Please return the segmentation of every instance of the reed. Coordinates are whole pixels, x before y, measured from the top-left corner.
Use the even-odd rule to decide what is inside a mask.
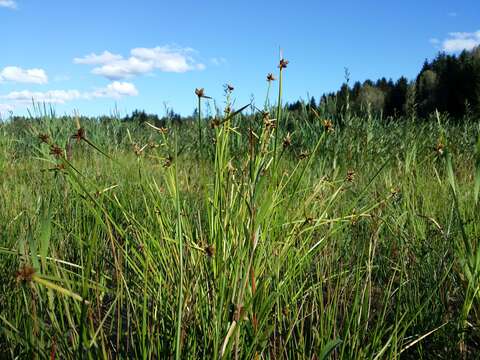
[[[32,121],[2,123],[0,129],[0,269],[4,275],[0,283],[0,358],[178,358],[297,358],[324,359],[445,358],[474,357],[479,355],[480,217],[478,198],[480,179],[480,147],[478,119],[467,123],[451,123],[446,115],[437,113],[432,121],[397,120],[384,122],[374,114],[330,113],[327,107],[289,112],[282,104],[282,66],[280,62],[278,103],[246,115],[247,105],[234,111],[234,86],[227,87],[226,107],[214,117],[201,118],[201,103],[206,95],[197,88],[198,116],[192,123],[169,124],[167,129],[148,124],[57,117],[47,109],[35,108]],[[212,146],[201,139],[207,134],[214,139]]]

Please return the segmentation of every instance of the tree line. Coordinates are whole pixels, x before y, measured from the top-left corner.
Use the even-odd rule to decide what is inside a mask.
[[[346,80],[338,91],[325,94],[318,101],[313,97],[309,100],[307,107],[321,107],[328,113],[334,114],[348,110],[354,113],[363,113],[367,111],[387,117],[411,116],[426,117],[436,110],[447,113],[455,118],[462,118],[473,114],[480,115],[480,46],[470,51],[464,51],[458,55],[450,55],[440,52],[431,62],[426,59],[419,73],[414,80],[409,80],[404,76],[395,81],[384,77],[375,81],[368,79],[362,83],[358,81],[350,85],[348,69],[346,72]],[[289,110],[294,111],[299,109],[304,105],[300,100],[288,105]]]

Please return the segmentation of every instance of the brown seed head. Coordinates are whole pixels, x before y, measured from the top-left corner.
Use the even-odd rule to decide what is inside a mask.
[[[195,90],[195,94],[200,98],[204,97],[205,95],[204,88],[196,88]]]
[[[273,74],[272,73],[268,73],[267,77],[266,78],[267,81],[270,82],[275,81],[275,78]]]
[[[276,128],[275,119],[270,119],[270,113],[268,112],[264,112],[263,114],[263,118],[264,124],[267,129],[272,128]]]
[[[283,148],[287,148],[287,147],[291,146],[291,144],[292,142],[290,133],[287,133],[287,134],[283,140]]]
[[[45,134],[41,134],[37,137],[39,138],[41,142],[48,144],[50,143],[50,139],[49,135],[44,133]]]
[[[64,163],[60,163],[56,165],[54,169],[57,171],[61,171],[65,170],[65,165]]]
[[[215,246],[213,245],[210,245],[206,246],[204,250],[206,255],[207,255],[207,257],[211,258],[215,256]]]
[[[167,168],[171,166],[173,162],[174,159],[173,158],[171,155],[168,155],[164,162],[164,167]]]
[[[31,282],[34,274],[36,273],[35,269],[29,265],[23,265],[20,269],[16,274],[16,279],[17,283],[22,282]]]
[[[400,193],[400,189],[397,187],[392,187],[390,191],[392,198],[397,199],[398,199]]]
[[[71,136],[72,139],[76,139],[78,143],[86,138],[86,133],[84,128],[79,128],[76,133]]]
[[[267,129],[272,129],[276,128],[276,124],[275,119],[264,119],[264,124]]]
[[[210,125],[212,129],[218,127],[220,124],[220,120],[216,118],[215,118],[211,121]]]
[[[226,89],[228,92],[232,92],[234,91],[234,87],[230,84],[226,84]]]
[[[56,158],[60,158],[64,156],[64,152],[62,148],[61,148],[57,145],[56,144],[52,144],[50,147],[50,154],[56,157]]]
[[[351,182],[353,182],[355,178],[355,171],[351,170],[348,170],[347,172],[346,181]]]
[[[304,221],[303,225],[308,225],[313,223],[314,221],[313,217],[309,216],[306,216]]]
[[[133,146],[133,150],[136,156],[141,156],[141,155],[143,151],[144,150],[137,145],[139,144],[134,144]]]
[[[306,151],[302,151],[299,155],[299,159],[302,160],[306,159],[307,157],[308,159],[309,153]]]
[[[323,121],[323,125],[326,131],[329,132],[333,132],[334,130],[334,126],[332,121],[327,119]]]
[[[281,69],[287,68],[287,66],[289,63],[289,61],[282,58],[279,63],[279,66],[277,66]]]

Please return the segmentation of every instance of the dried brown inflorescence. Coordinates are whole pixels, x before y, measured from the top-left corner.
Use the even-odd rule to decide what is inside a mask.
[[[173,155],[168,155],[164,162],[164,167],[167,168],[171,166],[174,160],[172,156]]]
[[[38,136],[38,138],[39,138],[41,142],[48,144],[50,144],[50,136],[47,134],[43,133]]]
[[[204,97],[205,95],[205,93],[204,88],[196,88],[195,90],[195,94],[200,98]]]
[[[323,125],[326,131],[329,132],[333,132],[334,130],[334,126],[332,121],[327,119],[323,121]]]
[[[279,67],[280,69],[284,69],[287,68],[287,67],[289,63],[289,61],[285,59],[282,58],[279,63]]]
[[[215,256],[215,254],[216,250],[214,245],[207,245],[204,250],[207,257],[211,258]]]
[[[133,144],[133,150],[136,156],[141,156],[141,155],[143,151],[144,150],[137,145],[139,144]]]
[[[57,158],[62,158],[64,155],[64,150],[57,145],[56,144],[52,144],[50,148],[50,154],[56,157]]]
[[[346,177],[346,181],[351,182],[353,182],[355,178],[355,171],[351,170],[348,170],[347,173]]]
[[[290,146],[291,146],[292,142],[291,135],[292,134],[288,133],[287,134],[283,140],[283,147],[284,149]]]
[[[299,159],[302,160],[306,159],[307,157],[308,159],[309,153],[306,151],[301,151],[299,155]]]
[[[390,191],[391,197],[396,200],[400,197],[400,189],[397,187],[392,187]]]
[[[264,112],[263,114],[263,118],[264,124],[267,129],[272,129],[276,128],[276,126],[275,119],[270,119],[270,115],[269,112]]]
[[[77,132],[71,136],[72,139],[76,139],[78,143],[79,142],[86,139],[86,133],[84,128],[78,128]]]
[[[221,124],[221,122],[218,118],[214,118],[210,123],[210,127],[213,129],[217,127]]]
[[[36,271],[32,266],[25,264],[20,269],[16,274],[16,279],[17,283],[24,282],[31,282],[34,274],[36,273]]]

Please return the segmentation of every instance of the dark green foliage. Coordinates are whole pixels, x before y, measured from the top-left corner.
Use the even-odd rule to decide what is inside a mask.
[[[366,80],[362,83],[356,81],[351,89],[347,84],[343,84],[339,92],[323,95],[320,100],[320,106],[328,106],[335,102],[335,112],[342,113],[346,107],[347,92],[352,110],[361,113],[368,107],[377,114],[381,114],[385,118],[389,117],[394,118],[406,115],[412,115],[411,103],[408,99],[410,90],[415,87],[414,101],[417,105],[415,109],[415,116],[426,118],[436,110],[449,115],[458,120],[463,119],[471,113],[480,114],[480,47],[470,51],[464,51],[458,56],[441,53],[431,62],[425,61],[423,66],[415,81],[410,82],[404,76],[395,81],[383,78],[376,81]],[[297,105],[290,110],[299,109]]]

